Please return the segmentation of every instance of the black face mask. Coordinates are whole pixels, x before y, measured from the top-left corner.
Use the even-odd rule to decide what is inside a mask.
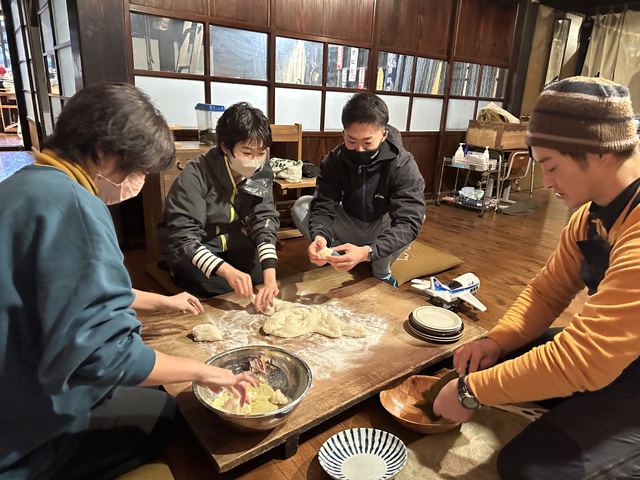
[[[346,154],[355,164],[362,165],[366,165],[372,163],[378,156],[380,152],[384,139],[380,143],[376,149],[370,150],[360,151],[352,150],[348,149],[345,144],[345,150]]]

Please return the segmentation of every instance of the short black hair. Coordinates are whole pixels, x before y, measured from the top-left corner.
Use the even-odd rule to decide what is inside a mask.
[[[348,128],[352,123],[360,123],[374,125],[383,128],[387,126],[389,119],[389,115],[387,106],[384,101],[380,99],[377,95],[370,93],[357,93],[350,97],[342,110],[341,120],[344,128]]]
[[[63,158],[85,166],[89,158],[99,165],[98,151],[103,154],[116,156],[118,169],[126,174],[137,172],[148,173],[161,171],[168,167],[175,157],[174,137],[163,116],[142,91],[129,84],[98,84],[83,88],[72,97],[64,106],[56,122],[54,133],[43,142],[42,149],[50,148]]]
[[[232,105],[224,112],[217,122],[216,133],[219,154],[224,155],[221,146],[223,145],[232,152],[237,143],[248,141],[251,144],[263,148],[267,148],[271,146],[272,142],[272,137],[270,125],[267,118],[260,109],[253,107],[248,102],[240,102]]]

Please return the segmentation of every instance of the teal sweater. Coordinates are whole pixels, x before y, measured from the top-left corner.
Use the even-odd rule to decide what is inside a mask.
[[[30,165],[0,183],[0,480],[47,478],[63,465],[75,451],[88,424],[91,407],[112,396],[118,386],[138,384],[148,376],[155,364],[155,351],[143,344],[140,335],[140,324],[130,306],[134,299],[130,279],[124,266],[110,215],[104,203],[61,171],[45,166]]]

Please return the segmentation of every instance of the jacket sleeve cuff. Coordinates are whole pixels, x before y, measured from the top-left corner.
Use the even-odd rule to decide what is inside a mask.
[[[155,365],[156,357],[154,349],[142,343],[141,339],[138,337],[140,341],[140,352],[136,361],[132,363],[133,367],[135,364],[135,370],[126,377],[123,382],[123,385],[130,386],[136,386],[143,382],[151,373]]]
[[[200,246],[192,258],[192,263],[204,273],[208,277],[216,273],[217,271],[224,262],[224,260],[218,257],[207,249],[205,246]]]
[[[266,262],[270,263],[272,268],[275,264],[278,258],[275,245],[265,242],[260,244],[259,244],[257,248],[259,260],[263,269],[270,268],[264,266]],[[272,263],[268,261],[274,262]]]

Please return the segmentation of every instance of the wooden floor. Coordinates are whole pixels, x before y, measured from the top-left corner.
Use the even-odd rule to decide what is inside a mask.
[[[568,221],[570,213],[563,203],[546,190],[536,190],[534,196],[541,204],[541,208],[533,214],[518,216],[497,215],[492,212],[479,219],[475,211],[445,205],[427,207],[427,218],[419,237],[425,243],[461,257],[464,261],[461,266],[437,276],[441,280],[446,281],[466,272],[473,272],[480,278],[481,284],[477,297],[488,307],[488,312],[478,313],[465,307],[462,312],[467,319],[489,330],[512,303],[524,287],[543,265],[557,244],[561,231]],[[217,474],[213,465],[186,431],[164,454],[177,480],[198,479],[287,480],[329,479],[318,463],[317,451],[328,437],[344,429],[358,427],[373,427],[386,430],[398,436],[407,444],[417,440],[420,436],[397,425],[381,406],[378,397],[374,397],[309,432],[301,438],[301,444],[297,454],[285,460],[279,448],[225,474]],[[279,253],[280,271],[293,273],[306,270],[312,267],[306,256],[307,241],[301,239],[287,240],[283,250]],[[143,266],[148,259],[145,252],[129,252],[124,256],[135,288],[162,292],[162,287],[145,272]],[[555,324],[566,325],[573,314],[581,308],[587,295],[583,291]],[[525,198],[521,193],[513,193],[511,199]],[[410,285],[405,284],[402,289],[411,291]],[[422,294],[414,289],[416,295]]]

